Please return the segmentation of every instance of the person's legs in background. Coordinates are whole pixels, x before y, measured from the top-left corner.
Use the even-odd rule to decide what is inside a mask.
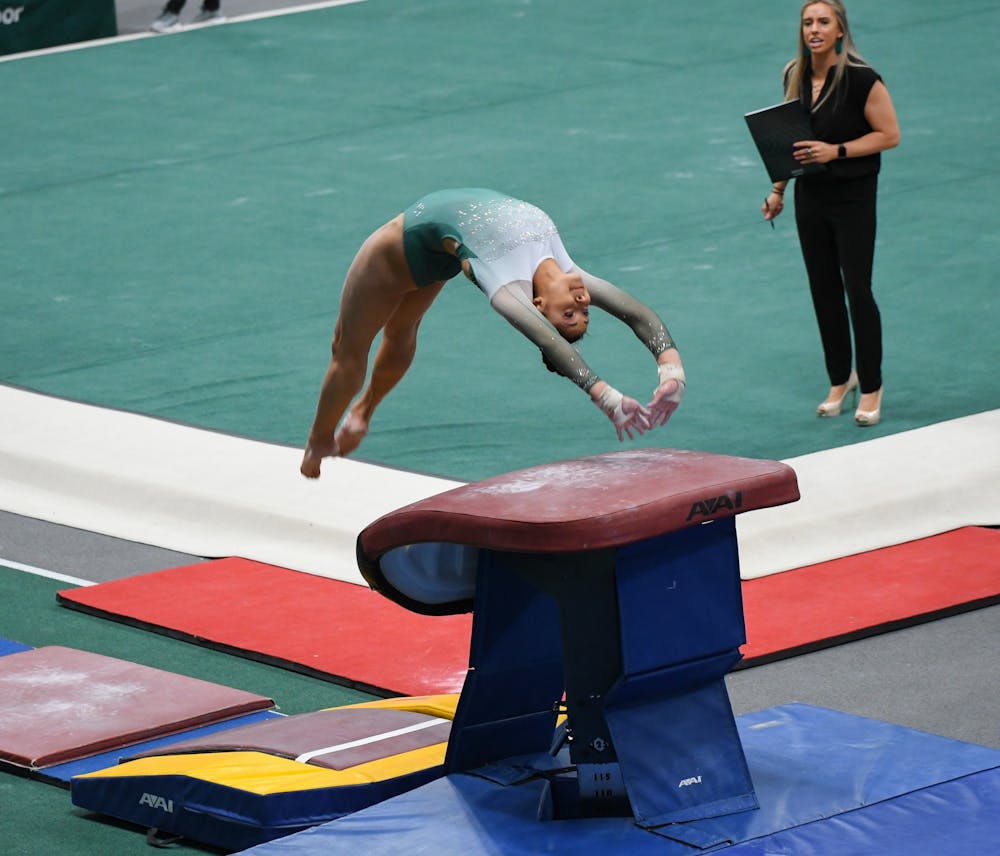
[[[168,0],[168,1],[161,13],[152,23],[150,28],[153,32],[162,33],[168,32],[179,26],[179,16],[185,4],[186,0]]]
[[[180,26],[180,14],[187,0],[168,0],[162,12],[152,23],[151,28],[154,32],[163,33],[170,32]],[[216,23],[226,20],[221,10],[221,0],[204,0],[200,10],[195,16],[190,23],[195,25],[209,23]]]
[[[841,260],[835,231],[828,215],[827,193],[797,181],[795,192],[795,212],[799,238],[831,388],[826,400],[821,404],[817,411],[821,416],[835,416],[840,414],[840,404],[848,392],[852,377],[852,351],[851,328],[841,273]]]
[[[841,248],[841,262],[844,284],[849,303],[856,355],[856,362],[862,395],[874,394],[882,387],[882,333],[880,312],[872,292],[872,279],[876,229],[876,209],[877,175],[851,181],[849,196],[844,197],[835,215],[835,224],[838,244]]]
[[[192,24],[217,23],[225,20],[220,7],[220,0],[205,0],[199,12],[191,22]]]

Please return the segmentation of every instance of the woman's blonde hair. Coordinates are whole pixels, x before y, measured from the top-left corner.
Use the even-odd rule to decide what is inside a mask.
[[[810,51],[803,37],[801,18],[806,8],[817,3],[822,3],[832,9],[843,34],[836,57],[833,82],[819,101],[812,105],[813,113],[838,90],[848,65],[859,66],[867,66],[867,62],[860,56],[850,31],[846,9],[842,0],[806,0],[800,10],[797,41],[796,57],[787,64],[783,73],[786,101],[801,97],[801,86],[810,66]]]

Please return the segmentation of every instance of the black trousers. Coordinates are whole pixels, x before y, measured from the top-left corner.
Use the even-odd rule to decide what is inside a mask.
[[[795,190],[796,223],[831,386],[847,383],[852,369],[852,329],[857,371],[862,393],[875,392],[881,387],[882,340],[881,317],[872,292],[872,279],[876,226],[877,175],[826,181],[797,179]]]
[[[164,12],[170,12],[178,15],[185,6],[186,0],[169,0],[164,8]],[[208,11],[215,11],[219,9],[221,0],[205,0],[202,5],[202,8]]]

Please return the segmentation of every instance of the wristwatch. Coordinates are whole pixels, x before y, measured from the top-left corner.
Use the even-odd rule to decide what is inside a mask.
[[[845,144],[838,144],[837,154],[838,158],[842,159],[847,157],[847,152]]]

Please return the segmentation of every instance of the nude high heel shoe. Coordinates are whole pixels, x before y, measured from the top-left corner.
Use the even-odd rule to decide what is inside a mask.
[[[816,412],[818,417],[836,417],[841,414],[844,401],[846,400],[847,396],[858,389],[858,379],[856,374],[852,372],[846,384],[844,392],[840,399],[836,400],[827,400],[818,405]]]
[[[877,405],[875,409],[870,411],[864,411],[859,408],[855,413],[855,422],[860,427],[871,427],[879,424],[881,415],[881,409],[883,389],[879,388],[877,395]]]

